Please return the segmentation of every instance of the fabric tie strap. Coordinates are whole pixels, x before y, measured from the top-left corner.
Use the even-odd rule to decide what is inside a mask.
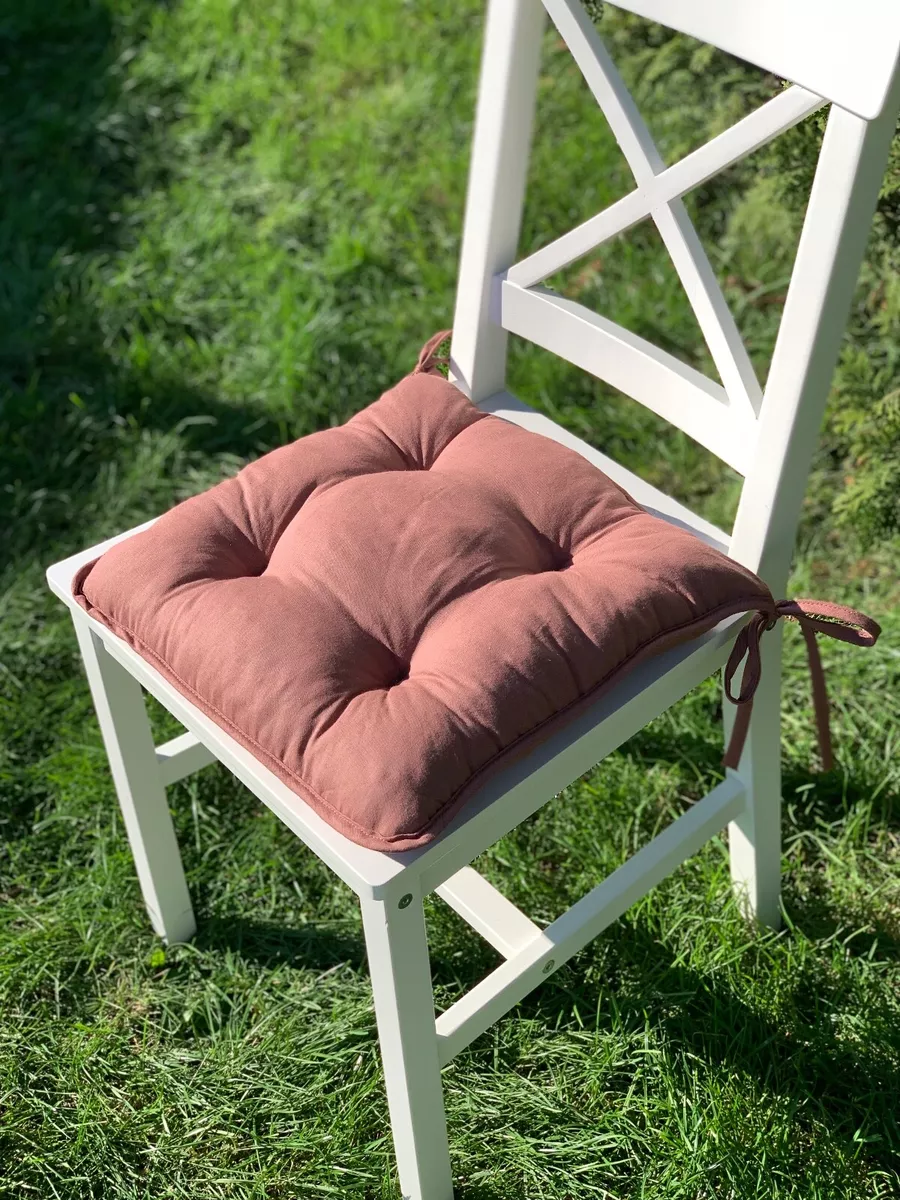
[[[441,365],[449,365],[449,356],[436,356],[437,350],[444,341],[450,338],[452,330],[444,330],[437,333],[425,343],[420,352],[414,373],[438,374],[437,367]]]
[[[856,646],[872,647],[882,630],[874,620],[847,606],[809,599],[781,600],[770,610],[758,610],[738,634],[725,668],[724,682],[726,697],[737,706],[737,713],[723,763],[726,767],[737,768],[748,732],[754,695],[761,679],[760,639],[763,633],[774,628],[779,619],[793,620],[799,624],[806,642],[822,766],[827,772],[833,766],[829,717],[829,706],[824,673],[816,637],[818,632]],[[740,690],[735,696],[732,686],[736,672],[746,657],[741,681]]]

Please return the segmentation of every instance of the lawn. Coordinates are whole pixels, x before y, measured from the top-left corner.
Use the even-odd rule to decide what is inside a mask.
[[[451,319],[481,25],[481,3],[385,0],[350,6],[331,0],[49,0],[0,11],[0,447],[0,1197],[397,1199],[360,921],[353,895],[221,769],[210,767],[170,792],[200,927],[193,944],[163,949],[145,916],[69,622],[42,582],[46,564],[155,514],[277,444],[347,418],[410,367],[420,342]],[[880,617],[886,634],[871,654],[823,645],[835,706],[836,769],[819,775],[801,640],[789,629],[784,752],[785,930],[760,937],[743,924],[730,897],[725,842],[714,841],[446,1069],[445,1086],[458,1200],[677,1199],[716,1197],[874,1198],[900,1195],[900,594],[897,539],[864,549],[832,524],[819,498],[840,474],[823,442],[791,588],[854,604]],[[485,855],[480,867],[537,921],[549,920],[721,777],[720,699],[712,679]],[[520,395],[722,523],[733,514],[736,478],[643,411],[536,349],[514,346],[511,376]],[[627,189],[628,173],[574,66],[548,35],[523,252],[572,225]],[[762,373],[770,353],[798,226],[762,163],[706,186],[691,206]],[[689,308],[651,230],[642,227],[567,273],[559,285],[694,363],[709,366]],[[777,87],[720,58],[695,55],[654,76],[630,24],[602,16],[669,159]],[[428,909],[438,1005],[448,1004],[493,966],[496,957],[437,899]],[[159,739],[179,730],[154,708]],[[870,329],[858,304],[853,329]]]

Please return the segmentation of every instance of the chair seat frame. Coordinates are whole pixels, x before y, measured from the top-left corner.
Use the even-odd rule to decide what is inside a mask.
[[[650,511],[694,533],[760,573],[776,593],[784,588],[808,469],[900,102],[897,71],[900,25],[892,8],[875,0],[871,21],[849,16],[844,0],[756,0],[752,23],[720,0],[681,0],[679,27],[799,82],[680,163],[666,167],[595,29],[576,0],[489,0],[451,358],[451,378],[479,407],[574,449],[603,469]],[[165,788],[216,760],[224,765],[358,895],[362,912],[401,1188],[407,1200],[451,1200],[453,1193],[440,1069],[713,836],[728,827],[734,887],[746,913],[763,924],[778,925],[780,898],[780,639],[776,630],[765,642],[763,677],[741,763],[718,786],[546,928],[540,928],[470,866],[474,859],[723,665],[743,618],[730,618],[706,634],[640,665],[619,686],[528,755],[495,775],[432,844],[393,855],[360,847],[332,828],[257,759],[180,693],[132,648],[75,604],[71,582],[79,568],[146,524],[51,566],[48,584],[71,611],[145,903],[155,931],[170,943],[188,940],[196,927]],[[681,199],[685,192],[830,101],[832,109],[767,387],[764,394]],[[524,336],[606,380],[679,426],[746,476],[735,527],[729,536],[513,396],[505,387],[508,333]],[[637,190],[557,241],[516,263],[545,9],[572,51],[633,169]],[[721,387],[617,325],[539,286],[543,279],[602,241],[649,217],[656,223],[688,292],[722,379]],[[500,953],[504,962],[436,1018],[422,901],[435,892]],[[835,68],[826,52],[839,17],[858,45],[878,39],[877,69]],[[142,693],[149,693],[183,724],[186,733],[155,747]],[[824,30],[815,46],[801,46],[793,29],[801,9]],[[622,0],[621,7],[673,23],[664,0]]]

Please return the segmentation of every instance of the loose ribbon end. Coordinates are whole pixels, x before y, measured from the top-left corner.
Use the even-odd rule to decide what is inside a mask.
[[[440,365],[449,365],[449,358],[445,356],[437,356],[435,352],[445,340],[451,337],[452,330],[444,330],[437,333],[425,343],[420,352],[414,373],[437,374],[436,368]]]
[[[822,769],[827,772],[833,768],[833,761],[827,689],[816,634],[820,633],[857,646],[872,647],[881,633],[880,626],[866,615],[846,606],[807,599],[782,600],[771,610],[758,610],[738,634],[725,668],[725,690],[727,698],[738,707],[722,765],[730,769],[737,769],[741,759],[749,729],[754,696],[761,678],[760,642],[763,632],[774,627],[778,619],[794,620],[800,625],[806,642]],[[733,694],[732,683],[739,666],[746,657],[739,694]]]

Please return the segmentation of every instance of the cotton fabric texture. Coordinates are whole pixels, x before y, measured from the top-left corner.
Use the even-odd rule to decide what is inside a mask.
[[[761,580],[693,535],[649,514],[601,471],[569,448],[480,411],[453,385],[435,373],[427,353],[417,369],[343,426],[309,435],[261,457],[234,477],[172,509],[148,529],[117,545],[78,573],[72,591],[83,608],[127,642],[191,701],[257,757],[336,829],[366,847],[396,851],[419,847],[433,839],[492,771],[527,751],[647,658],[703,632],[734,612],[772,608],[774,601]]]

